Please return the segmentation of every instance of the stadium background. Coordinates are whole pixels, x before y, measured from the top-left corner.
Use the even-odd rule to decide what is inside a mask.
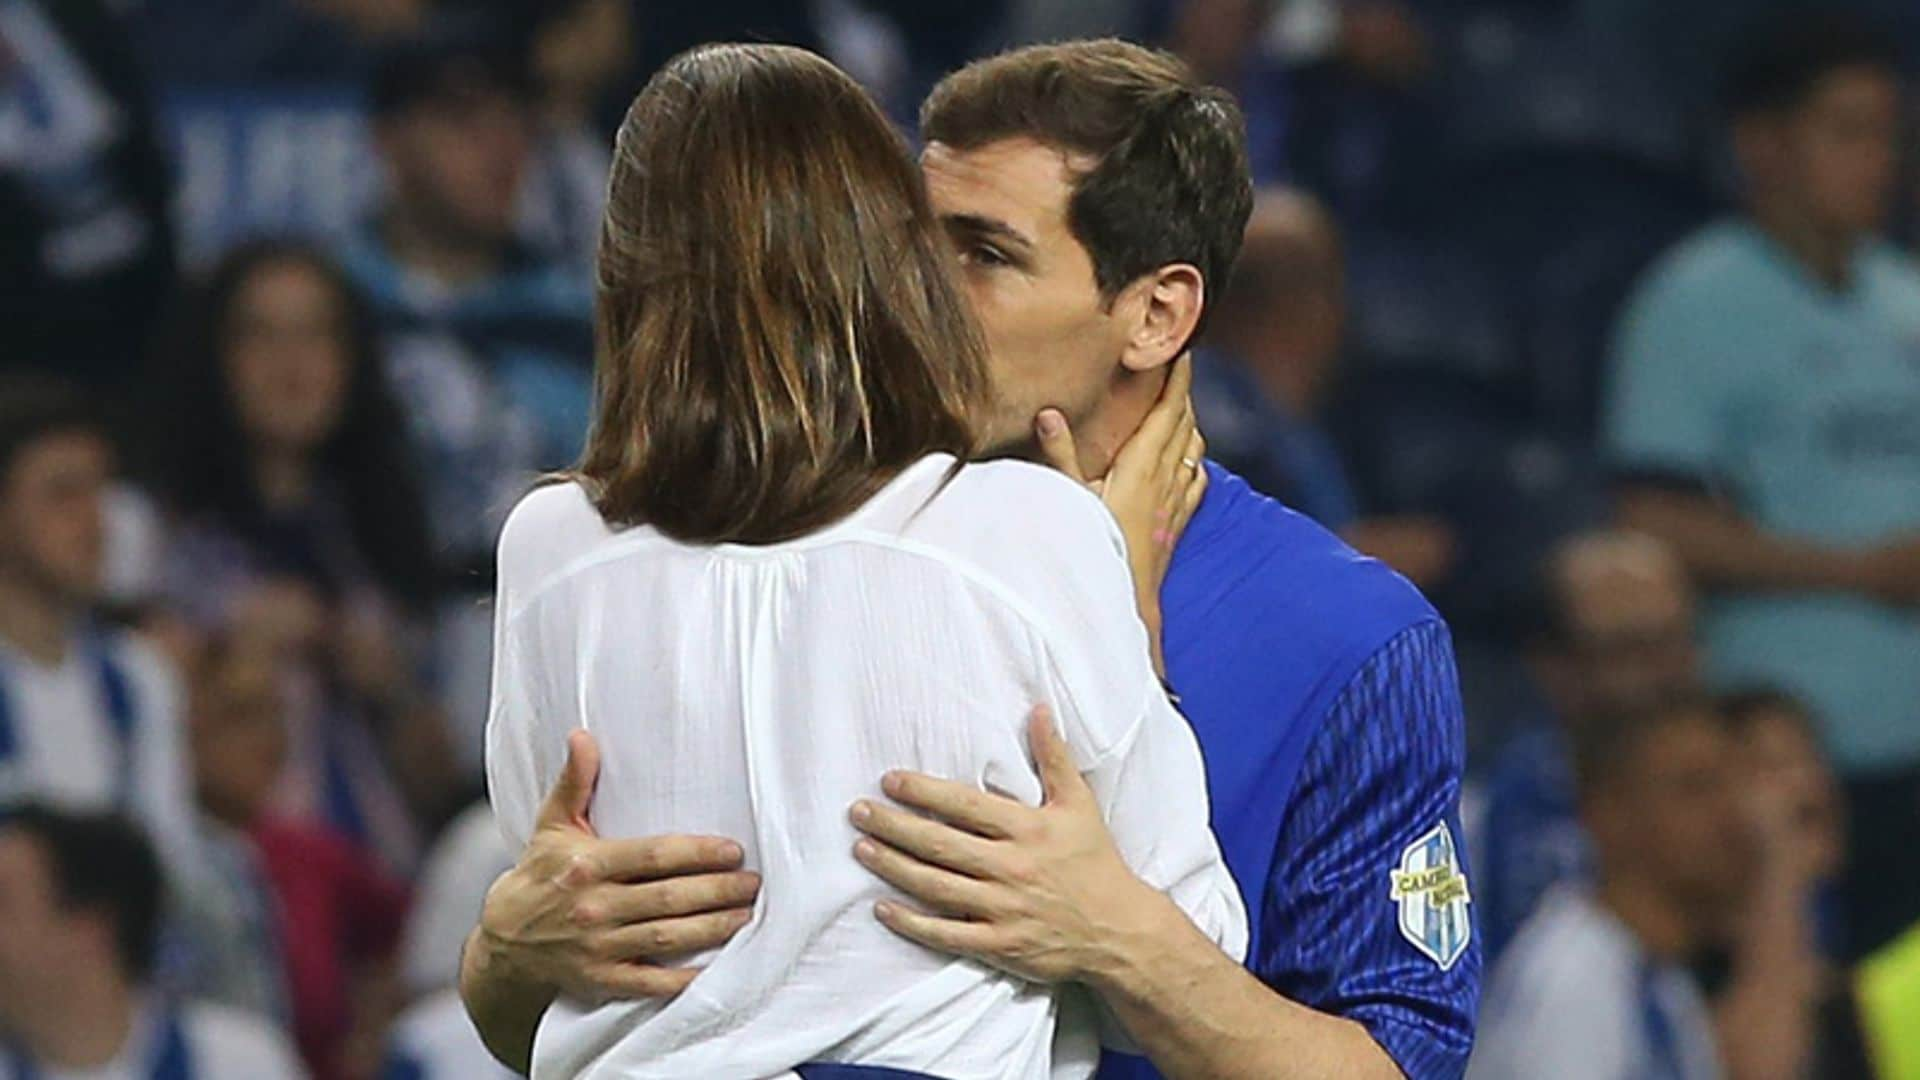
[[[1754,23],[1844,8],[1873,20],[1903,63],[1920,55],[1920,6],[1900,0],[1268,0],[710,0],[697,4],[579,0],[0,0],[0,268],[0,352],[10,373],[33,367],[83,388],[119,450],[98,619],[136,632],[179,688],[185,745],[202,749],[243,724],[280,732],[263,792],[225,793],[198,759],[197,812],[245,839],[252,813],[311,824],[367,882],[274,883],[331,895],[344,970],[295,989],[355,1006],[301,1042],[323,1072],[352,1077],[383,1068],[396,1016],[444,1005],[459,941],[503,853],[475,809],[485,691],[487,544],[509,486],[568,459],[589,364],[590,246],[610,134],[631,94],[664,59],[697,42],[742,38],[800,43],[824,52],[865,82],[910,135],[916,102],[945,70],[1021,42],[1111,34],[1163,45],[1242,98],[1266,228],[1256,271],[1223,302],[1294,314],[1293,330],[1268,328],[1283,383],[1307,388],[1277,411],[1238,409],[1230,380],[1201,415],[1221,456],[1421,583],[1453,625],[1468,703],[1473,831],[1482,827],[1501,758],[1552,709],[1536,657],[1554,598],[1540,583],[1551,553],[1613,522],[1601,413],[1621,307],[1663,250],[1737,205],[1737,180],[1715,97],[1737,41]],[[364,341],[344,315],[325,328],[355,345],[348,405],[319,408],[306,452],[324,475],[324,497],[286,513],[241,490],[266,467],[246,426],[304,406],[299,376],[266,377],[251,419],[228,356],[249,279],[311,253],[341,267],[364,312]],[[1822,925],[1822,992],[1803,995],[1813,1042],[1844,1043],[1861,1010],[1832,1007],[1853,989],[1846,928]],[[1894,777],[1890,813],[1920,816],[1920,774],[1913,760],[1843,762],[1846,779]],[[1904,246],[1920,214],[1920,177],[1904,147],[1886,242]],[[248,338],[261,353],[311,347],[300,326],[260,326]],[[387,138],[381,126],[425,102],[439,127]],[[1478,888],[1508,871],[1470,843]],[[281,946],[268,940],[236,966],[272,971]],[[1824,910],[1825,881],[1810,883],[1807,908]]]

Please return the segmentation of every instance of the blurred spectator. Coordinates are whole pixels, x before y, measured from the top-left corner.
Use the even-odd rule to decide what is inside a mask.
[[[275,791],[278,808],[309,820],[323,820],[404,868],[417,856],[416,819],[431,821],[446,811],[452,786],[445,719],[422,683],[435,574],[402,417],[386,386],[371,317],[347,280],[331,262],[301,245],[259,241],[231,252],[191,297],[169,356],[164,390],[173,400],[155,413],[154,464],[177,525],[168,561],[170,611],[188,638],[227,632],[276,653],[297,685],[291,765]]]
[[[1495,959],[1555,884],[1589,877],[1591,848],[1580,821],[1570,746],[1582,730],[1624,711],[1650,708],[1662,701],[1695,690],[1694,595],[1675,555],[1660,542],[1639,534],[1605,532],[1574,535],[1555,548],[1538,575],[1535,626],[1528,642],[1528,663],[1549,712],[1522,728],[1503,751],[1489,777],[1485,827],[1477,855],[1476,911],[1488,955]]]
[[[1263,48],[1265,27],[1274,10],[1276,0],[1186,0],[1174,8],[1165,46],[1189,64],[1202,81],[1235,93],[1246,121],[1249,161],[1255,184],[1279,182],[1287,178],[1287,142],[1291,102],[1286,74],[1275,59]]]
[[[600,107],[612,89],[632,80],[634,51],[634,18],[630,0],[521,0],[517,34],[529,43],[531,74],[537,97],[536,140],[520,195],[519,226],[523,238],[545,258],[589,274],[597,245],[611,160],[610,140],[599,126]]]
[[[138,833],[115,817],[71,814],[27,805],[0,818],[0,1022],[9,1036],[10,1059],[0,1064],[9,1080],[37,1077],[163,1077],[172,1080],[292,1080],[305,1075],[282,1037],[259,1018],[209,1004],[176,1005],[147,986],[158,931],[162,884],[155,858]]]
[[[1384,86],[1409,86],[1419,81],[1432,71],[1434,47],[1419,15],[1419,8],[1443,7],[1429,1],[1409,3],[1404,0],[1292,0],[1279,6],[1272,31],[1283,55],[1295,63],[1331,59],[1365,79]]]
[[[433,0],[143,0],[136,8],[136,23],[144,57],[168,85],[201,83],[231,85],[342,80],[362,75],[370,52],[382,41],[412,29],[432,6]]]
[[[281,949],[282,917],[259,854],[247,832],[260,817],[284,763],[286,743],[277,662],[264,645],[232,645],[223,640],[210,643],[197,655],[190,693],[189,722],[198,808],[205,837],[205,859],[214,885],[181,928],[185,986],[195,996],[259,1015],[290,1031],[294,1021],[286,958]]]
[[[1885,39],[1835,17],[1810,15],[1772,28],[1749,46],[1727,80],[1726,102],[1744,183],[1744,214],[1689,238],[1651,273],[1621,321],[1605,442],[1621,478],[1625,520],[1670,541],[1711,596],[1703,627],[1710,673],[1720,683],[1758,681],[1788,689],[1813,705],[1846,779],[1855,827],[1849,905],[1856,954],[1920,918],[1920,709],[1920,471],[1920,267],[1875,240],[1894,191],[1903,92]]]
[[[584,437],[591,360],[590,295],[569,269],[525,249],[515,238],[517,200],[529,161],[532,109],[523,58],[482,21],[445,20],[391,48],[375,77],[370,103],[378,152],[388,174],[389,194],[372,223],[347,248],[347,266],[371,297],[386,344],[395,387],[407,408],[426,461],[435,538],[451,558],[486,561],[505,505],[537,470],[571,461]]]
[[[445,827],[425,861],[418,879],[417,899],[405,935],[403,978],[409,996],[427,995],[456,983],[461,951],[479,916],[487,890],[515,862],[515,853],[508,847],[488,803],[483,800],[469,807]]]
[[[447,988],[417,1002],[396,1023],[384,1080],[511,1080],[519,1075],[501,1065],[486,1048],[473,1027],[457,989]]]
[[[1340,239],[1336,227],[1316,200],[1271,188],[1258,194],[1241,253],[1216,313],[1213,332],[1198,361],[1193,399],[1212,456],[1247,479],[1251,485],[1322,523],[1362,551],[1385,561],[1417,584],[1429,588],[1444,578],[1454,558],[1453,533],[1443,521],[1424,517],[1362,517],[1340,455],[1318,420],[1339,362],[1346,314]]]
[[[1697,951],[1722,933],[1750,887],[1755,848],[1741,802],[1737,747],[1720,718],[1706,704],[1688,703],[1642,709],[1587,725],[1577,733],[1575,756],[1582,820],[1595,846],[1596,878],[1591,888],[1565,884],[1545,900],[1496,967],[1482,1009],[1477,1044],[1467,1075],[1478,1080],[1649,1077],[1698,1080],[1722,1076],[1711,1013],[1686,965]]]
[[[38,364],[96,387],[120,391],[136,372],[153,323],[173,279],[173,239],[168,215],[171,192],[169,170],[157,142],[151,102],[119,17],[104,0],[18,0],[0,5],[0,224],[0,355],[10,364]]]
[[[513,1076],[493,1059],[468,1018],[456,986],[461,950],[478,917],[488,889],[515,861],[487,804],[481,801],[468,809],[447,828],[424,866],[416,906],[406,934],[405,983],[415,1002],[395,1023],[389,1053],[387,1080],[488,1080]]]
[[[441,668],[450,714],[467,722],[457,746],[477,772],[490,646],[490,619],[475,599],[489,589],[494,538],[510,505],[540,471],[569,464],[583,443],[590,397],[591,298],[575,261],[555,262],[525,248],[515,237],[518,194],[528,166],[532,117],[524,63],[516,48],[482,22],[449,19],[395,45],[382,61],[371,95],[375,142],[389,181],[388,197],[372,222],[346,249],[347,267],[373,300],[393,384],[405,408],[428,485],[429,518],[443,580],[455,586],[441,619]]]
[[[293,1029],[302,1055],[316,1080],[373,1076],[384,1045],[386,1023],[400,1000],[393,961],[407,905],[406,890],[362,853],[328,833],[271,814],[269,801],[286,754],[285,710],[275,656],[257,644],[238,640],[214,643],[202,653],[194,688],[193,742],[201,807],[210,822],[212,860],[227,880],[225,919],[203,927],[194,946],[211,961],[212,993],[221,1000],[263,999]]]
[[[1446,0],[1287,0],[1268,34],[1262,35],[1267,67],[1283,65],[1285,85],[1268,80],[1263,92],[1277,101],[1270,114],[1282,118],[1265,133],[1254,126],[1250,109],[1249,135],[1282,140],[1276,164],[1289,181],[1325,199],[1357,237],[1370,237],[1412,207],[1424,205],[1432,194],[1428,181],[1445,157],[1446,118],[1434,107],[1438,50],[1428,24],[1461,17]],[[1254,157],[1257,181],[1266,178],[1258,151]]]
[[[77,391],[65,385],[18,373],[0,378],[0,792],[9,798],[37,797],[76,808],[124,810],[148,829],[177,881],[190,879],[199,860],[182,734],[180,690],[173,670],[159,654],[136,639],[93,622],[89,615],[102,589],[105,495],[113,469],[112,452],[93,415]]]
[[[1749,871],[1746,910],[1728,926],[1725,940],[1716,943],[1739,978],[1712,995],[1727,1074],[1740,1080],[1796,1080],[1801,1077],[1857,1075],[1841,1067],[1839,1057],[1858,1037],[1844,1030],[1837,1040],[1820,1029],[1826,1017],[1852,1023],[1848,1009],[1834,1007],[1839,989],[1823,953],[1826,890],[1839,872],[1845,846],[1837,782],[1826,763],[1813,721],[1801,704],[1784,694],[1762,690],[1729,694],[1717,706],[1736,739],[1744,789],[1760,843],[1756,865]]]

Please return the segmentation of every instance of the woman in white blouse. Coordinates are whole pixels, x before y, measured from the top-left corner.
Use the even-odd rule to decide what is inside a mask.
[[[1230,953],[1245,949],[1245,912],[1210,832],[1199,748],[1157,681],[1117,525],[1099,499],[1062,475],[1025,462],[973,462],[993,399],[979,336],[961,300],[915,164],[879,111],[848,77],[808,52],[773,46],[712,46],[681,56],[652,80],[631,108],[617,144],[598,266],[596,419],[583,460],[570,478],[538,489],[515,509],[500,539],[494,685],[486,751],[493,806],[511,842],[523,845],[575,727],[597,735],[603,765],[591,813],[602,835],[696,832],[739,837],[764,884],[751,923],[718,953],[687,958],[706,970],[672,1002],[554,1004],[535,1038],[534,1076],[771,1077],[812,1061],[882,1066],[953,1079],[1091,1075],[1094,1029],[1057,992],[909,944],[880,926],[871,910],[888,890],[854,862],[847,808],[892,768],[965,778],[1032,802],[1041,794],[1022,729],[1033,704],[1050,704],[1134,871],[1162,887]],[[1155,480],[1176,526],[1199,494],[1177,463]]]

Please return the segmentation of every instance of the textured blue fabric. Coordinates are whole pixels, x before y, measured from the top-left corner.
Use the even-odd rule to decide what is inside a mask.
[[[1449,638],[1440,618],[1412,586],[1382,565],[1359,555],[1313,521],[1253,491],[1238,477],[1209,462],[1211,487],[1177,551],[1163,594],[1164,641],[1170,678],[1206,758],[1214,828],[1252,916],[1249,968],[1288,1000],[1363,1023],[1411,1078],[1451,1077],[1465,1070],[1482,968],[1476,940],[1444,971],[1400,934],[1391,876],[1409,845],[1444,821],[1459,841],[1458,792],[1464,765],[1464,721]],[[1142,1059],[1109,1054],[1099,1075],[1112,1080],[1158,1076]]]
[[[1410,1077],[1458,1076],[1464,1071],[1476,1009],[1482,962],[1477,940],[1445,970],[1401,935],[1388,882],[1404,851],[1439,821],[1447,823],[1470,883],[1472,876],[1460,844],[1459,787],[1465,756],[1463,717],[1448,633],[1437,619],[1406,629],[1368,662],[1329,713],[1298,775],[1261,919],[1270,925],[1253,969],[1270,985],[1290,987],[1294,998],[1363,1023]]]

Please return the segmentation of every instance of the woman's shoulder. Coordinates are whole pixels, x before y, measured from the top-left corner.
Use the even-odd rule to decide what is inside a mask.
[[[503,575],[517,569],[561,565],[613,535],[583,487],[572,479],[556,479],[535,487],[514,506],[502,527],[497,554],[499,569]]]
[[[966,464],[953,473],[921,507],[903,531],[906,539],[940,548],[1025,595],[1054,591],[1064,579],[1079,579],[1110,564],[1124,577],[1124,547],[1117,525],[1102,501],[1083,485],[1050,468],[1022,461],[999,460]]]
[[[936,495],[933,503],[950,513],[990,527],[994,532],[1028,534],[1040,530],[1065,528],[1078,532],[1106,533],[1116,529],[1110,514],[1090,489],[1052,468],[1022,460],[1001,459],[970,463],[959,469]]]

